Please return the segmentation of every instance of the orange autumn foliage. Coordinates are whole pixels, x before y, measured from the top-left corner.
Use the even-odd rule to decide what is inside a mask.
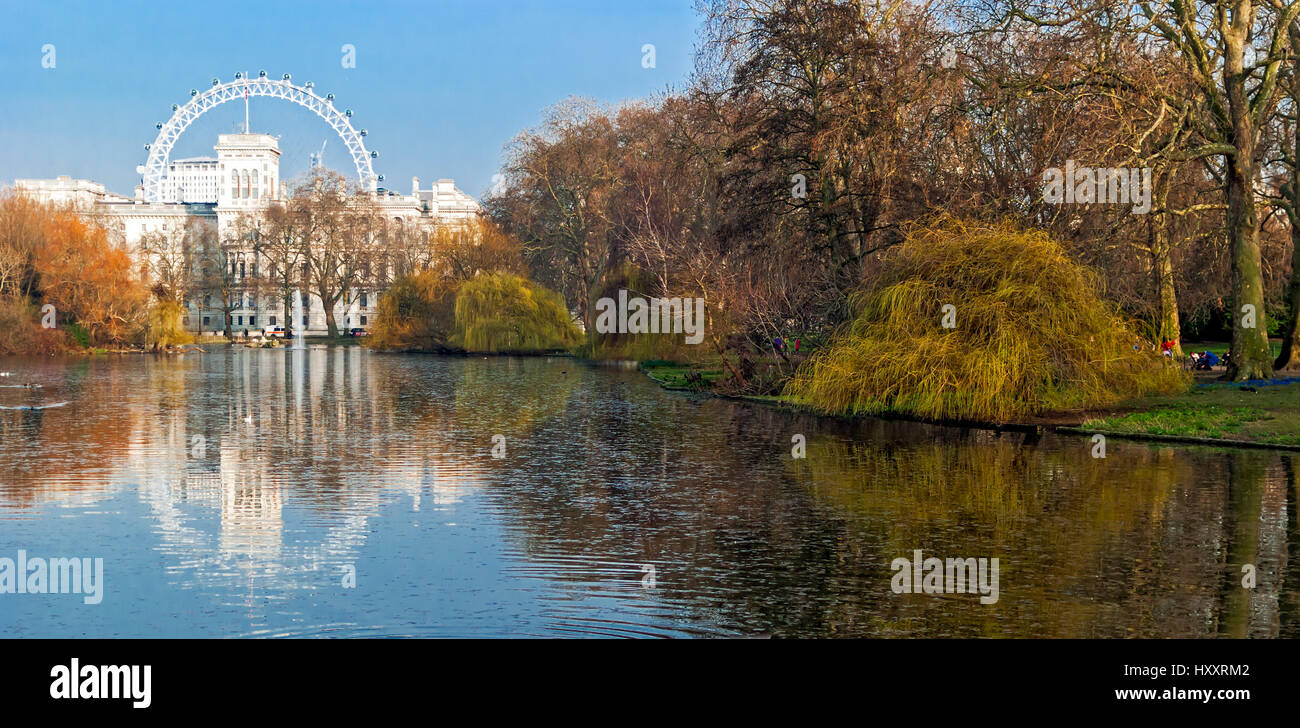
[[[104,228],[88,223],[70,211],[59,210],[53,213],[46,224],[44,243],[35,252],[35,267],[40,279],[40,287],[43,301],[56,307],[59,325],[75,322],[85,329],[95,343],[122,343],[140,331],[148,300],[148,291],[136,275],[135,267],[128,252],[111,244]]]

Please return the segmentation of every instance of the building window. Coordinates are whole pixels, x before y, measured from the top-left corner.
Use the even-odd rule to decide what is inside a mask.
[[[363,326],[367,324],[367,316],[363,315],[361,316],[360,317],[360,322]]]
[[[245,275],[245,264],[242,260],[239,263],[239,275],[242,279]]]
[[[239,178],[237,170],[232,169],[231,177],[232,187],[232,193],[231,191],[232,198],[239,198]]]
[[[243,326],[243,317],[242,315],[237,317],[237,325]]]
[[[210,322],[210,317],[206,316],[204,316],[202,320],[203,322],[204,327],[208,326]]]
[[[305,328],[308,324],[308,316],[304,315],[302,319],[302,324]]]
[[[256,324],[256,317],[254,316],[250,316],[249,319],[249,325],[251,326],[255,326]]]
[[[276,317],[274,316],[270,316],[269,321],[270,326],[275,326],[276,324]]]
[[[367,307],[367,294],[363,292],[360,295],[360,307]]]

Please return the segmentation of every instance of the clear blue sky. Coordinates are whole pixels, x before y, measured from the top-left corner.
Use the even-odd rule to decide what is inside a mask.
[[[99,181],[121,194],[132,194],[157,122],[167,119],[172,103],[185,104],[191,88],[206,89],[214,76],[231,81],[236,71],[266,71],[273,79],[292,72],[295,82],[314,81],[317,93],[334,92],[338,108],[352,108],[354,126],[368,129],[367,145],[380,153],[375,167],[391,188],[407,192],[414,174],[426,188],[430,179],[451,177],[464,190],[481,197],[500,165],[503,145],[521,129],[537,124],[544,108],[573,94],[611,102],[647,96],[686,83],[699,26],[691,0],[482,0],[402,2],[53,2],[31,0],[7,4],[0,28],[0,186],[19,178],[65,175]],[[281,135],[283,178],[306,170],[309,154],[326,142],[326,164],[351,174],[352,164],[332,130],[311,113],[284,101],[252,100],[252,130]],[[243,105],[228,103],[209,112],[185,132],[171,157],[212,156],[217,135],[242,125]],[[356,46],[356,69],[342,69],[342,45]],[[642,68],[642,45],[655,44],[656,68]],[[55,45],[55,69],[42,68],[42,45]]]

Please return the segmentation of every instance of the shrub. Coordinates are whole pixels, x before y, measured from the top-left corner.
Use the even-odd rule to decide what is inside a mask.
[[[873,284],[853,297],[855,316],[833,341],[802,366],[784,391],[794,400],[824,411],[838,413],[908,413],[930,418],[999,421],[1041,412],[1104,406],[1134,395],[1176,391],[1186,386],[1186,375],[1146,348],[1135,350],[1136,328],[1098,295],[1099,283],[1089,271],[1069,259],[1061,246],[1042,231],[1020,230],[1007,223],[990,225],[944,218],[911,231]],[[955,328],[944,328],[945,303],[955,306]]]
[[[452,348],[449,342],[454,324],[454,306],[457,284],[443,278],[433,271],[427,270],[397,278],[393,284],[381,297],[377,305],[376,321],[371,330],[367,345],[381,349],[412,351],[447,351]]]
[[[563,350],[577,345],[581,340],[581,333],[573,322],[560,296],[536,283],[509,273],[482,274],[461,284],[455,303],[455,331],[452,338],[453,345],[470,352],[493,353],[518,353]]]
[[[185,331],[184,322],[186,311],[180,303],[170,300],[159,300],[149,309],[146,337],[146,344],[154,348],[159,348],[191,343],[194,339]]]
[[[67,351],[69,347],[65,332],[59,329],[46,329],[39,324],[39,311],[23,297],[4,294],[0,294],[0,355],[50,355]]]
[[[597,360],[678,361],[694,361],[700,358],[702,350],[698,346],[684,344],[685,334],[624,334],[595,332],[594,327],[587,334],[577,353],[582,357]],[[647,298],[664,295],[655,279],[645,271],[631,264],[626,264],[607,271],[592,294],[591,307],[593,325],[595,320],[595,304],[602,296],[617,300],[620,290],[626,290],[629,297],[636,296]]]

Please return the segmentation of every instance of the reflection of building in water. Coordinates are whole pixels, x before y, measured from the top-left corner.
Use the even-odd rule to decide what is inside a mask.
[[[234,551],[254,557],[272,557],[281,550],[283,526],[282,513],[283,498],[280,483],[267,477],[270,462],[255,453],[242,452],[235,447],[223,447],[220,452],[221,510],[221,526],[220,547],[222,551]]]

